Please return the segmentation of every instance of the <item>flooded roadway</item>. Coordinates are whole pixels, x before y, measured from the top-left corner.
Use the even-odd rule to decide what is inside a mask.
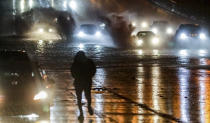
[[[87,55],[94,60],[97,66],[97,72],[94,78],[94,83],[92,91],[93,107],[95,112],[93,116],[88,115],[87,110],[86,101],[83,100],[84,104],[83,108],[85,117],[84,123],[135,123],[142,122],[149,123],[184,122],[201,122],[206,123],[210,122],[210,61],[208,51],[206,50],[196,50],[192,51],[186,50],[155,50],[125,49],[107,48],[102,46],[88,45],[81,47],[74,46],[71,44],[61,44],[54,47],[53,44],[48,45],[42,42],[36,45],[31,45],[8,47],[14,49],[24,48],[36,59],[39,61],[41,67],[45,69],[50,77],[55,79],[57,88],[53,106],[51,108],[50,117],[43,120],[38,118],[34,119],[18,117],[12,117],[0,118],[0,122],[5,123],[18,122],[49,123],[69,123],[82,122],[77,120],[78,112],[76,102],[76,98],[73,85],[73,79],[71,76],[69,69],[74,57],[75,53],[81,49],[87,52]]]

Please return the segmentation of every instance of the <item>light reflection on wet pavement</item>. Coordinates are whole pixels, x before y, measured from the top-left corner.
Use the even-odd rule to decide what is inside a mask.
[[[83,108],[85,117],[84,123],[123,123],[152,122],[156,123],[175,122],[210,122],[210,61],[208,51],[198,50],[193,51],[183,50],[142,50],[138,49],[132,50],[99,47],[89,46],[82,49],[89,52],[86,54],[95,61],[97,66],[97,72],[94,78],[94,83],[92,91],[94,115],[90,116],[87,112],[86,100],[83,100],[84,104]],[[54,104],[51,108],[51,114],[48,122],[55,123],[64,123],[79,122],[77,118],[78,114],[74,89],[72,84],[73,78],[71,77],[69,69],[75,54],[80,48],[69,45],[60,45],[56,48],[50,45],[48,46],[43,46],[40,44],[36,47],[26,46],[26,50],[33,55],[39,60],[41,67],[46,69],[49,75],[56,80],[57,89]],[[21,122],[47,123],[47,121],[42,122],[34,121],[22,121]],[[12,117],[5,119],[0,119],[0,122],[7,122]],[[18,120],[14,120],[14,122],[20,122]]]

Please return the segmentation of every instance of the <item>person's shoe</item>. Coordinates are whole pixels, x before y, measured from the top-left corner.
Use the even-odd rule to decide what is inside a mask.
[[[93,115],[93,110],[91,106],[88,106],[88,111],[90,115]]]

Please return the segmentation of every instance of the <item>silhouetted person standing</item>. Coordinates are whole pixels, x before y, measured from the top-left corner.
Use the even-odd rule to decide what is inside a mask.
[[[80,112],[80,116],[78,117],[83,117],[82,103],[81,102],[82,96],[82,92],[84,91],[86,99],[87,99],[88,105],[88,111],[90,115],[93,115],[93,110],[91,106],[91,92],[92,82],[92,78],[95,74],[96,70],[96,67],[94,63],[91,59],[87,58],[84,52],[83,51],[79,51],[76,55],[74,59],[74,61],[71,67],[71,73],[74,79],[75,79],[74,84],[76,92],[77,97],[77,101]]]

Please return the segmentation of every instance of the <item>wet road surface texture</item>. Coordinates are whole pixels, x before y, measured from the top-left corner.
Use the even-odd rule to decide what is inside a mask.
[[[90,116],[87,111],[87,105],[86,100],[83,100],[84,119],[83,123],[136,123],[140,122],[151,123],[184,122],[201,122],[206,123],[210,122],[210,61],[208,51],[206,50],[195,50],[191,51],[187,50],[149,50],[131,49],[109,48],[97,45],[90,45],[79,47],[67,43],[61,44],[48,44],[44,42],[40,42],[37,44],[28,44],[17,46],[5,46],[1,45],[1,49],[5,48],[15,50],[24,49],[32,56],[39,61],[40,66],[46,70],[49,76],[55,80],[57,86],[54,102],[51,108],[50,118],[41,118],[43,117],[32,119],[19,116],[9,117],[0,117],[0,123],[72,123],[80,122],[77,117],[79,113],[76,103],[76,98],[73,84],[73,79],[69,70],[75,54],[81,49],[87,52],[87,56],[93,59],[97,66],[97,72],[94,78],[94,82],[92,90],[92,105],[94,109],[94,115]]]

